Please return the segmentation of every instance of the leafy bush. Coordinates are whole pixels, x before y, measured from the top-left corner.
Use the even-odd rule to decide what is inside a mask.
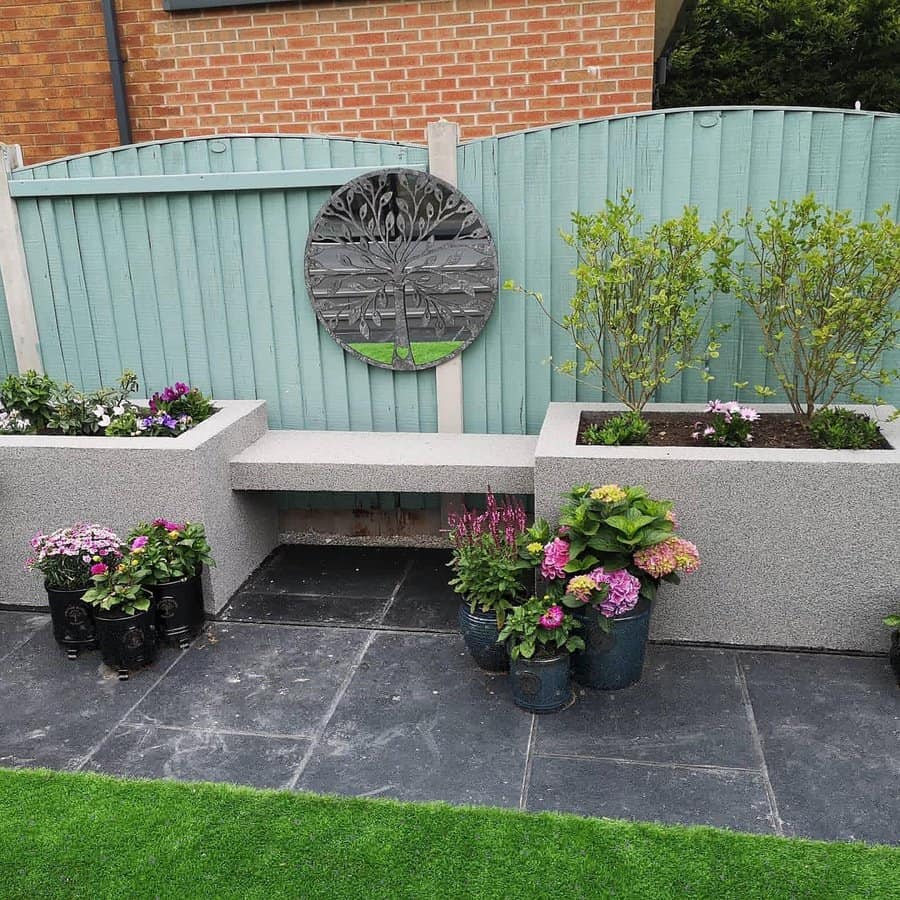
[[[503,287],[532,296],[555,324],[567,331],[584,361],[580,364],[571,358],[557,367],[560,372],[584,381],[597,374],[600,385],[633,410],[639,410],[651,399],[655,391],[685,369],[699,367],[718,354],[717,337],[724,325],[712,326],[701,349],[697,350],[707,316],[707,304],[714,289],[727,289],[729,262],[736,242],[730,238],[728,221],[724,218],[704,230],[700,227],[698,209],[688,207],[680,216],[641,230],[642,218],[628,192],[617,202],[607,201],[604,211],[590,215],[572,213],[574,231],[561,236],[577,253],[576,290],[568,314],[558,321],[549,311],[542,295],[507,281]]]
[[[141,522],[133,529],[128,537],[131,555],[141,558],[143,566],[149,571],[148,581],[153,584],[162,584],[198,575],[204,565],[214,565],[203,524],[198,522],[175,523],[159,517],[151,523]]]
[[[16,412],[18,416],[27,420],[33,430],[40,431],[46,428],[53,411],[52,403],[56,385],[51,377],[30,370],[20,375],[9,374],[0,386],[0,401],[9,413]]]
[[[852,108],[857,100],[866,109],[900,111],[900,7],[895,0],[698,0],[676,45],[666,82],[660,89],[661,107],[680,107],[716,105],[782,105]]]
[[[646,444],[650,431],[650,425],[641,415],[639,411],[630,411],[612,417],[601,425],[592,424],[585,427],[582,433],[582,439],[585,444],[592,445],[637,445]]]
[[[150,575],[149,570],[143,565],[139,555],[125,555],[117,565],[111,566],[99,564],[91,568],[93,585],[83,596],[83,602],[103,610],[116,610],[128,615],[132,615],[139,611],[145,611],[150,608],[151,596],[145,587]]]
[[[900,285],[900,225],[888,218],[888,207],[878,210],[877,221],[854,224],[850,212],[836,211],[822,205],[811,195],[792,203],[773,201],[760,221],[749,211],[740,222],[745,229],[748,262],[735,265],[734,293],[756,315],[763,337],[762,354],[768,359],[793,411],[809,420],[817,407],[828,406],[843,394],[863,401],[857,390],[862,383],[888,385],[898,376],[898,370],[886,370],[881,363],[885,352],[897,346],[900,335],[900,310],[891,302]],[[757,386],[757,392],[770,396],[771,390]]]
[[[149,402],[150,411],[155,414],[167,414],[174,419],[189,417],[193,425],[206,419],[215,412],[211,399],[207,397],[197,388],[192,388],[181,382],[177,382],[173,385],[165,387],[162,392],[155,392]]]
[[[70,384],[55,385],[52,402],[52,412],[46,425],[49,430],[66,434],[95,434],[103,430],[118,417],[127,413],[134,413],[137,408],[127,399],[138,387],[137,377],[131,370],[125,370],[120,377],[117,388],[102,388],[86,393],[78,391]]]
[[[865,415],[842,408],[826,408],[815,413],[809,423],[809,429],[816,444],[820,447],[832,449],[868,449],[880,446],[881,436],[877,423]]]

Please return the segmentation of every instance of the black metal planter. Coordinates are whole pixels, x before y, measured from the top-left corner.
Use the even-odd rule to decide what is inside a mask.
[[[900,630],[895,630],[892,634],[892,641],[889,653],[889,658],[898,686],[900,686]]]
[[[98,643],[92,608],[81,599],[88,587],[77,589],[56,589],[45,585],[50,609],[54,637],[58,644],[65,649],[69,659],[75,659],[81,651],[97,649]]]
[[[148,586],[154,598],[156,609],[156,624],[160,639],[169,644],[177,645],[183,649],[197,636],[204,621],[204,613],[201,578],[199,574],[191,577],[167,583]]]
[[[488,672],[507,672],[509,668],[509,656],[505,645],[498,642],[499,633],[495,612],[485,613],[478,609],[472,614],[468,603],[462,602],[459,607],[458,614],[459,628],[468,649],[479,667]]]
[[[513,699],[516,705],[523,709],[536,713],[548,713],[557,711],[568,705],[573,698],[570,680],[570,657],[567,652],[548,659],[536,658],[528,659],[520,658],[510,660],[510,681]]]
[[[156,612],[152,604],[150,609],[129,615],[113,610],[95,610],[95,618],[100,649],[105,663],[110,667],[117,670],[120,680],[127,679],[130,671],[153,662],[157,652],[157,635],[155,623]]]
[[[650,602],[642,598],[630,612],[612,618],[610,632],[603,631],[600,624],[600,613],[590,607],[574,610],[574,615],[581,621],[583,628],[578,632],[585,642],[585,649],[572,652],[572,673],[575,680],[583,686],[603,690],[618,690],[629,686],[640,680],[643,668],[651,608]]]

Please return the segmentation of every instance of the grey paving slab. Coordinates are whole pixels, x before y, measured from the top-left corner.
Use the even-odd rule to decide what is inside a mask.
[[[0,662],[17,649],[41,629],[50,629],[50,615],[32,612],[0,610]]]
[[[511,705],[506,677],[488,675],[475,668],[459,636],[378,633],[339,705],[297,786],[302,789],[328,793],[392,797],[405,800],[442,800],[454,803],[518,806],[531,718]]]
[[[171,779],[185,781],[206,781],[242,784],[262,788],[287,788],[309,745],[309,741],[209,731],[194,731],[138,725],[125,725],[117,728],[89,762],[85,769],[123,777]]]
[[[610,692],[578,689],[576,704],[551,718],[538,720],[535,747],[541,753],[673,763],[753,768],[759,764],[742,695],[733,652],[660,645],[649,645],[642,681],[624,690]]]
[[[755,773],[679,767],[664,767],[597,760],[537,758],[533,762],[526,808],[532,811],[562,811],[591,816],[721,827],[756,833],[774,833],[769,817],[769,807],[762,777]]]
[[[178,656],[178,651],[163,649],[154,665],[134,672],[128,681],[120,682],[115,673],[104,666],[98,652],[85,653],[76,660],[69,661],[54,641],[49,627],[44,627],[0,662],[0,766],[43,766],[62,769],[74,768],[140,698]]]
[[[379,624],[387,601],[382,598],[369,598],[261,593],[241,593],[236,595],[219,615],[220,619],[228,621],[242,621],[268,624],[345,625],[361,627]]]
[[[450,556],[449,551],[437,550],[418,551],[412,565],[385,617],[383,624],[388,627],[454,632],[458,629],[457,612],[460,597],[449,587],[448,582],[452,575],[447,566]]]
[[[179,665],[178,678],[167,678],[132,713],[128,722],[158,725],[171,725],[204,730],[229,730],[295,737],[311,737],[365,641],[367,632],[347,629],[302,628],[217,622],[210,626],[186,653]]]
[[[388,599],[403,576],[411,557],[411,551],[404,549],[293,545],[283,545],[248,580],[238,593],[265,593]]]
[[[785,653],[746,653],[741,658],[770,776],[785,832],[828,840],[859,840],[900,844],[900,694],[885,659]]]

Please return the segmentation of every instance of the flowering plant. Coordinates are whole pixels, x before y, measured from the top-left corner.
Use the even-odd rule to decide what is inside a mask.
[[[191,423],[196,424],[206,419],[215,411],[211,399],[207,397],[196,387],[192,388],[182,382],[177,382],[173,385],[167,386],[161,392],[155,392],[149,402],[150,412],[156,415],[165,414],[176,420],[186,417]]]
[[[127,615],[132,615],[139,611],[144,611],[150,608],[151,596],[144,586],[151,574],[137,554],[126,554],[118,564],[110,565],[99,563],[91,567],[93,587],[86,591],[82,598],[86,603],[104,610],[117,610]]]
[[[736,447],[748,446],[753,440],[751,430],[752,423],[760,418],[759,412],[750,407],[744,407],[734,401],[723,403],[718,400],[708,401],[707,412],[712,415],[708,425],[701,421],[695,423],[695,430],[692,435],[693,439],[717,446]]]
[[[21,434],[27,432],[31,426],[30,421],[19,413],[15,408],[7,412],[0,401],[0,435],[5,434]]]
[[[117,388],[100,388],[89,393],[79,392],[72,384],[54,385],[52,401],[52,410],[47,422],[47,429],[64,434],[95,434],[107,428],[113,419],[137,408],[127,397],[138,388],[137,376],[131,371],[126,369],[120,377]]]
[[[584,648],[584,639],[572,633],[582,625],[562,608],[550,595],[540,598],[532,597],[525,603],[512,609],[499,635],[499,640],[508,642],[511,658],[552,657],[563,651],[569,652]]]
[[[31,540],[32,555],[26,562],[26,569],[30,571],[36,570],[42,573],[47,587],[62,590],[83,588],[91,582],[92,569],[98,565],[115,566],[122,556],[121,539],[109,529],[95,524],[78,523],[73,526],[57,530],[49,534],[38,533]]]
[[[502,627],[505,613],[518,604],[527,591],[521,576],[532,564],[520,555],[520,542],[526,530],[526,513],[518,501],[507,499],[498,504],[493,494],[488,490],[486,511],[482,512],[471,510],[451,514],[448,519],[452,556],[449,564],[456,576],[448,582],[454,590],[468,600],[472,613],[479,606],[483,612],[495,611],[498,627]]]
[[[576,608],[590,605],[600,613],[600,626],[609,627],[608,619],[632,610],[642,596],[654,600],[660,580],[678,582],[679,575],[694,572],[699,566],[699,555],[694,545],[675,534],[676,522],[671,502],[655,500],[642,487],[608,484],[597,487],[586,485],[575,487],[566,495],[567,501],[561,509],[559,531],[542,549],[540,563],[542,576],[548,581],[548,591],[567,607]]]
[[[174,417],[167,412],[160,412],[137,417],[135,425],[137,434],[147,436],[176,436],[190,429],[194,423],[189,415],[181,415]]]
[[[198,522],[177,523],[159,517],[151,523],[140,522],[129,534],[128,542],[131,555],[142,559],[143,567],[148,570],[150,583],[161,584],[184,579],[198,574],[204,564],[215,565],[203,524]]]

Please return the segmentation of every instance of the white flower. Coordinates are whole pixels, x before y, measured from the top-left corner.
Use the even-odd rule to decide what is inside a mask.
[[[114,407],[112,411],[114,416],[122,416],[124,413],[124,406],[118,405]]]
[[[106,415],[106,408],[102,405],[98,405],[94,408],[93,413],[95,417],[99,419]]]
[[[109,416],[104,414],[100,416],[98,420],[100,425],[104,428],[110,424],[111,420]]]

